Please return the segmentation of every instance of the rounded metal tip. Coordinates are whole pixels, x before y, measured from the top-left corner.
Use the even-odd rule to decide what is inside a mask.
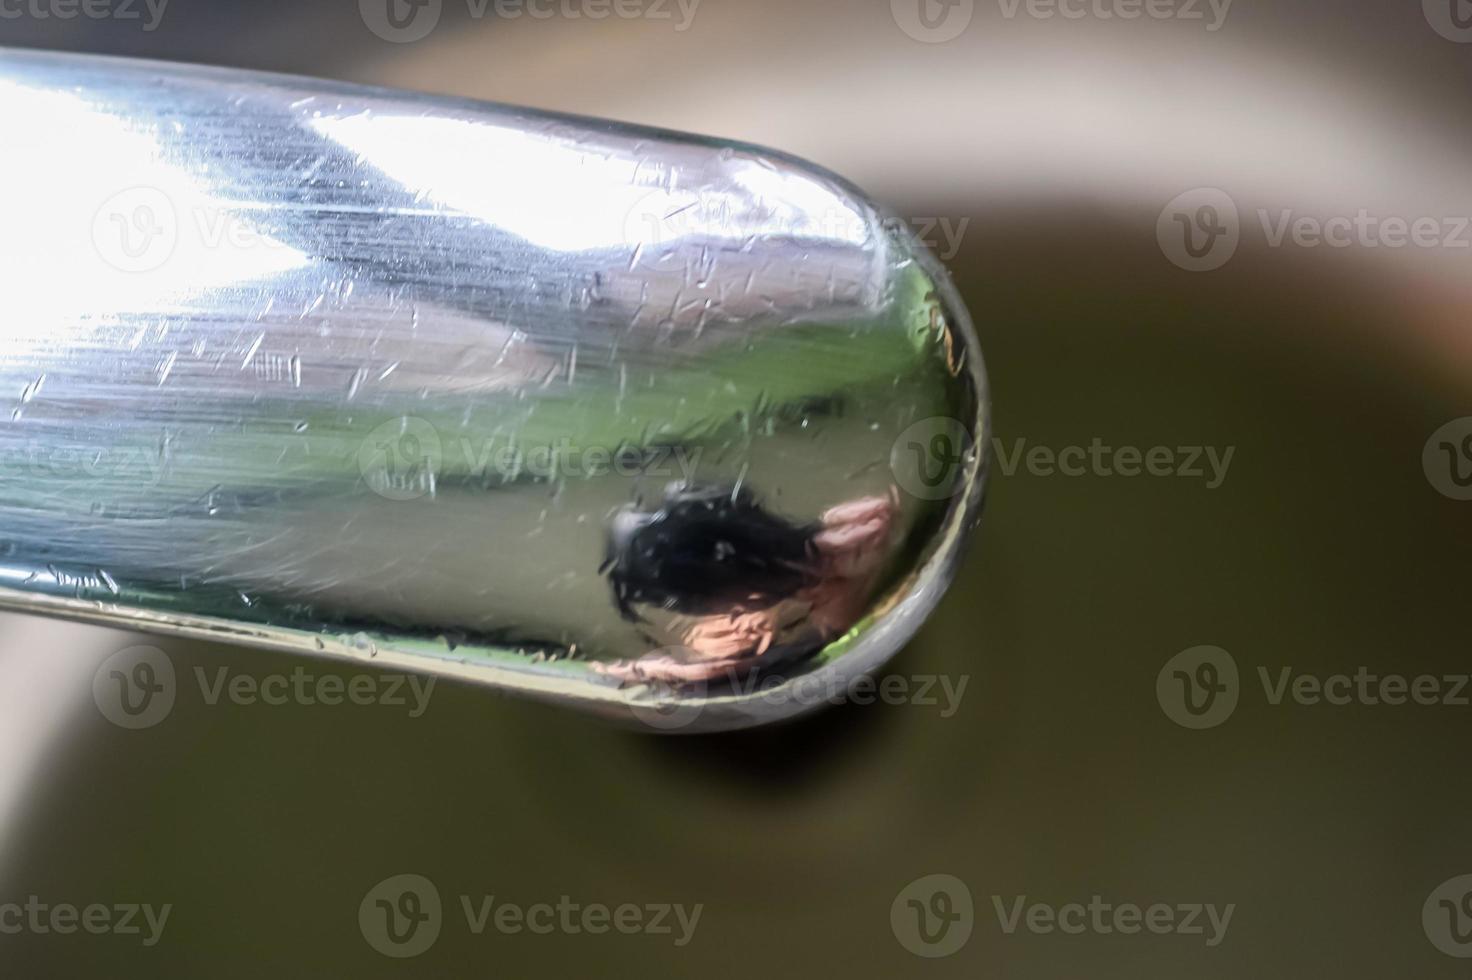
[[[0,125],[6,133],[7,215],[0,251],[19,284],[7,290],[0,387],[13,401],[0,419],[1,602],[13,607],[456,676],[669,730],[706,731],[760,724],[817,709],[896,652],[937,604],[982,504],[988,427],[986,378],[976,337],[946,273],[913,235],[842,180],[798,160],[757,147],[518,109],[265,75],[103,59],[0,53]]]

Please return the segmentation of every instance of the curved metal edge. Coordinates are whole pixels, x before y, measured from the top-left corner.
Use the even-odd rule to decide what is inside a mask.
[[[972,435],[974,449],[963,477],[963,491],[953,499],[931,554],[913,577],[907,592],[884,611],[852,648],[818,670],[790,679],[772,692],[709,698],[698,716],[681,727],[678,734],[702,734],[731,731],[805,717],[835,703],[832,694],[847,692],[856,681],[877,671],[904,647],[932,614],[955,579],[968,550],[971,535],[983,516],[990,465],[991,427],[990,387],[981,346],[972,320],[950,274],[935,255],[907,229],[903,244],[936,286],[952,333],[965,341],[963,368],[975,393],[975,419],[959,419]],[[830,177],[872,208],[868,198],[841,177]],[[816,697],[807,700],[787,689],[794,685],[811,687]],[[900,227],[888,212],[877,208],[887,227]],[[827,172],[797,159],[799,166]]]
[[[369,638],[331,638],[303,630],[251,626],[215,617],[167,615],[86,600],[42,596],[0,586],[0,608],[164,636],[234,644],[259,649],[300,654],[382,670],[404,670],[494,688],[536,700],[578,707],[629,726],[673,734],[703,734],[731,731],[795,719],[821,710],[863,676],[870,675],[897,654],[933,612],[957,574],[972,531],[979,522],[984,508],[989,461],[991,410],[989,385],[979,341],[968,313],[949,275],[933,255],[908,232],[905,245],[938,289],[951,330],[965,342],[964,368],[975,393],[976,416],[967,427],[973,434],[974,446],[963,480],[964,491],[951,501],[933,551],[902,594],[849,650],[817,670],[787,679],[776,689],[702,699],[682,706],[675,701],[669,724],[657,723],[655,705],[613,685],[591,697],[582,678],[516,668],[439,653],[433,656],[381,645]]]
[[[964,343],[963,369],[975,398],[975,418],[958,420],[972,433],[974,449],[963,477],[963,491],[952,499],[929,555],[901,592],[892,593],[863,634],[840,654],[819,668],[787,678],[776,689],[695,699],[674,709],[689,713],[674,725],[650,724],[653,706],[646,696],[611,686],[590,690],[582,675],[514,667],[440,649],[398,649],[366,637],[335,638],[304,630],[250,625],[214,617],[156,613],[89,600],[44,596],[0,586],[0,608],[158,635],[228,643],[386,669],[399,669],[494,687],[511,693],[570,706],[647,729],[693,734],[734,730],[797,718],[820,710],[857,680],[876,671],[907,643],[931,614],[956,576],[970,534],[983,511],[989,462],[991,405],[983,354],[971,319],[948,271],[911,230],[841,175],[794,155],[753,144],[719,141],[826,181],[876,218],[875,231],[887,230],[894,246],[918,264],[938,293],[950,332]],[[359,95],[374,94],[432,104],[439,110],[502,108],[592,127],[618,125],[656,137],[698,142],[716,142],[711,137],[548,111],[336,82],[317,83]],[[89,60],[137,63],[168,71],[200,71],[256,80],[261,83],[300,81],[296,76],[176,63],[143,62],[138,59],[89,56]],[[0,57],[43,60],[55,56],[48,52],[0,47]],[[795,684],[817,693],[811,698],[789,689]]]

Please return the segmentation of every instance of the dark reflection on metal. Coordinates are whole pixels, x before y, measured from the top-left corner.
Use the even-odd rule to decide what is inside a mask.
[[[844,680],[875,668],[900,646],[939,599],[979,508],[985,471],[986,391],[979,349],[949,280],[911,234],[834,175],[762,148],[502,107],[274,76],[158,64],[0,52],[0,172],[7,197],[0,255],[8,274],[0,318],[0,601],[12,607],[446,674],[619,717],[636,717],[669,685],[697,731],[755,724],[816,708],[809,699],[768,699],[723,678]]]
[[[767,512],[743,488],[674,489],[656,512],[627,508],[616,515],[612,524],[610,577],[618,606],[625,617],[644,624],[662,613],[669,614],[665,633],[676,638],[679,646],[599,668],[601,672],[627,682],[644,681],[679,684],[737,681],[755,668],[769,670],[801,660],[857,622],[888,553],[896,506],[892,499],[869,497],[832,507],[814,524],[800,527]],[[652,607],[646,615],[635,611],[640,606]]]

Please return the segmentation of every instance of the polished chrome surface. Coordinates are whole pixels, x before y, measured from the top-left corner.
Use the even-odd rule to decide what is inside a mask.
[[[765,149],[589,120],[284,77],[139,62],[0,52],[3,303],[0,315],[0,603],[14,608],[431,671],[686,732],[741,727],[805,712],[894,653],[935,606],[978,511],[985,474],[986,385],[976,338],[944,273],[911,234],[834,176]]]

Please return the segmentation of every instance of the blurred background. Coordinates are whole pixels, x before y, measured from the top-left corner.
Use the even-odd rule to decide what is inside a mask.
[[[660,739],[441,682],[425,706],[208,703],[194,677],[291,675],[292,658],[11,616],[0,619],[0,903],[171,907],[162,931],[0,934],[7,977],[530,975],[1140,977],[1465,976],[1472,945],[1470,786],[1458,753],[1472,735],[1467,628],[1472,468],[1472,167],[1472,8],[1463,0],[1359,6],[1287,0],[622,0],[362,0],[218,2],[0,2],[0,43],[284,71],[577,112],[768,144],[844,173],[912,224],[951,268],[974,316],[994,384],[996,439],[989,509],[950,597],[886,673],[907,694],[755,733]],[[462,905],[701,905],[693,932],[472,931]],[[144,641],[165,649],[183,683],[171,713],[152,727],[127,731],[97,709],[93,677],[110,654]],[[407,873],[430,880],[444,905],[439,937],[414,960],[382,956],[360,926],[359,910],[383,881]],[[1111,912],[1069,920],[1069,904],[1172,909],[1170,929],[1123,931]]]

